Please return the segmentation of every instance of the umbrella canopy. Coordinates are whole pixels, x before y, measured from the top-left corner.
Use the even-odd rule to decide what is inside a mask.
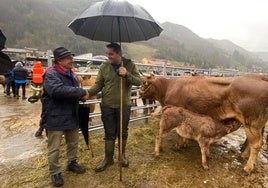
[[[0,51],[5,48],[5,46],[6,38],[1,29],[0,30]]]
[[[144,41],[154,37],[159,36],[163,29],[159,26],[148,12],[143,8],[141,6],[132,4],[127,1],[117,0],[107,0],[96,3],[86,9],[77,17],[70,23],[68,27],[72,30],[75,34],[83,36],[92,40],[111,42],[129,42]]]

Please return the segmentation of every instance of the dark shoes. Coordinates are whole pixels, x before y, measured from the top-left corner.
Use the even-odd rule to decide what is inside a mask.
[[[83,166],[79,165],[76,161],[72,161],[67,167],[67,171],[69,171],[79,174],[85,173],[86,171],[86,170]]]
[[[75,172],[73,173],[81,174],[86,172],[86,169],[80,165],[75,161],[73,161],[67,166],[67,170],[70,171]],[[63,179],[61,175],[61,173],[57,173],[59,174],[51,175],[51,179],[53,184],[55,187],[59,187],[63,185],[64,183]]]
[[[61,175],[61,173],[57,173],[59,174],[51,175],[51,179],[54,186],[59,187],[63,185],[64,183],[63,179]]]

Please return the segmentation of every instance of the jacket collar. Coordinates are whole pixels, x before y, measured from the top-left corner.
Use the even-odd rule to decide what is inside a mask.
[[[56,70],[60,72],[61,74],[66,75],[72,77],[70,76],[74,76],[74,72],[72,70],[68,71],[65,71],[60,65],[56,65],[54,66]]]

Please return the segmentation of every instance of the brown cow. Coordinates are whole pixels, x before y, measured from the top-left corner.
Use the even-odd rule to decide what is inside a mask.
[[[159,100],[162,107],[169,105],[180,106],[196,113],[208,115],[209,116],[220,121],[228,119],[235,119],[242,123],[244,127],[248,141],[248,145],[242,154],[243,158],[249,157],[246,165],[244,168],[245,172],[249,173],[253,170],[257,155],[261,148],[263,143],[262,136],[262,129],[265,125],[268,119],[268,78],[258,75],[245,75],[247,76],[229,77],[204,77],[200,76],[192,77],[181,77],[169,79],[161,77],[152,79],[148,78],[144,78],[144,83],[140,91],[141,97]]]
[[[193,139],[197,141],[200,147],[202,156],[202,165],[204,169],[208,169],[206,158],[210,156],[209,148],[211,143],[216,141],[227,134],[234,131],[238,129],[242,124],[234,119],[224,120],[226,121],[220,121],[213,119],[209,116],[197,114],[185,109],[181,107],[177,107],[168,105],[162,109],[163,114],[162,114],[160,122],[160,127],[157,137],[156,135],[155,152],[156,156],[160,155],[159,154],[159,150],[161,147],[161,141],[164,133],[167,133],[173,129],[175,129],[179,136],[189,139]]]
[[[0,75],[0,83],[3,87],[4,89],[4,94],[5,92],[5,88],[6,84],[4,75]]]

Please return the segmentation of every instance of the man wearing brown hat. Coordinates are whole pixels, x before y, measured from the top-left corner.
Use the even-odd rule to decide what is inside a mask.
[[[53,51],[55,65],[47,69],[45,73],[43,85],[44,91],[42,95],[42,121],[43,127],[47,130],[48,146],[48,164],[52,182],[54,186],[62,186],[64,182],[61,175],[61,166],[59,162],[60,146],[63,134],[64,136],[66,145],[67,159],[68,162],[66,171],[71,171],[80,174],[86,172],[85,168],[77,163],[77,155],[79,134],[78,136],[79,122],[78,115],[79,101],[85,101],[88,97],[88,91],[78,87],[78,82],[72,71],[74,61],[73,60],[73,55],[70,51],[63,47],[59,47]]]

